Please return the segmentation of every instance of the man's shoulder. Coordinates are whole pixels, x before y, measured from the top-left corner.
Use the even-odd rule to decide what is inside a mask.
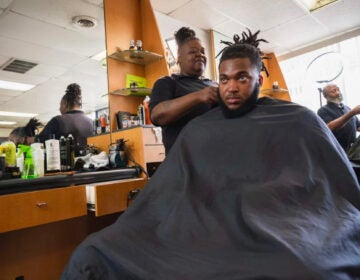
[[[266,97],[260,97],[257,102],[256,107],[258,110],[262,110],[281,113],[279,112],[286,112],[288,111],[302,113],[300,112],[307,113],[313,113],[311,110],[303,106],[293,102],[289,101],[272,98]]]

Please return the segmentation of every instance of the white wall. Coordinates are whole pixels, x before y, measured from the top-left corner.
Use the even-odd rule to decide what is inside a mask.
[[[12,128],[8,128],[10,129],[6,128],[0,128],[0,137],[2,137],[7,138],[12,130],[14,129]]]

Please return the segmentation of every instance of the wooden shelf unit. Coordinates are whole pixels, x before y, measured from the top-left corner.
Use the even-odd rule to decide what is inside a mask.
[[[136,64],[143,65],[147,65],[153,62],[158,61],[164,58],[164,56],[159,54],[147,51],[129,50],[121,50],[113,53],[109,55],[110,58],[117,59],[117,60]]]

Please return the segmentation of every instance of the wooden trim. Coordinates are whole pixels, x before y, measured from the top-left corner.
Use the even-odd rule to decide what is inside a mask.
[[[212,80],[216,81],[217,79],[218,74],[217,73],[217,67],[215,57],[216,56],[215,51],[214,35],[214,31],[213,30],[209,30],[210,34],[210,58],[211,70]]]

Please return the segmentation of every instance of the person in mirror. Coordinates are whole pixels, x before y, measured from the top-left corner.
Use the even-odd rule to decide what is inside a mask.
[[[337,139],[344,150],[347,151],[356,140],[356,132],[360,130],[360,124],[359,120],[356,115],[360,114],[360,105],[355,107],[352,109],[347,106],[343,104],[343,97],[339,88],[336,84],[327,84],[322,90],[323,96],[327,99],[327,104],[323,106],[318,110],[317,114],[322,118],[329,128],[334,134]]]
[[[60,115],[53,117],[46,125],[36,138],[41,142],[43,142],[53,135],[58,139],[62,136],[67,137],[70,133],[74,137],[76,145],[75,148],[75,155],[78,156],[81,150],[86,149],[87,143],[87,137],[94,135],[92,120],[88,117],[85,114],[81,109],[82,105],[82,94],[80,86],[73,82],[72,84],[68,85],[65,93],[60,102]]]
[[[218,101],[217,90],[217,84],[211,80],[207,79],[203,77],[207,61],[204,48],[201,42],[196,36],[195,31],[187,27],[182,27],[175,33],[175,37],[178,48],[177,61],[180,70],[180,74],[174,74],[158,79],[155,83],[153,87],[149,106],[152,124],[162,127],[162,138],[165,148],[166,154],[168,154],[180,131],[190,120],[208,111],[216,105]]]
[[[88,237],[74,252],[63,274],[61,279],[197,279],[226,280],[230,279],[315,280],[354,280],[360,278],[360,189],[354,173],[343,150],[323,121],[312,111],[304,107],[290,102],[258,96],[263,80],[261,75],[262,63],[259,51],[256,47],[257,36],[251,33],[223,50],[219,65],[219,98],[221,105],[189,122],[179,135],[168,156],[136,199],[114,224]]]
[[[24,126],[13,129],[9,135],[9,140],[15,143],[16,147],[19,144],[29,145],[33,143],[34,139],[39,127],[43,125],[42,124],[39,120],[35,118],[31,118],[28,123]]]

